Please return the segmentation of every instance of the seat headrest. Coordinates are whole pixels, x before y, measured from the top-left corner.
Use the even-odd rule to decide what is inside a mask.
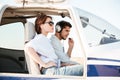
[[[33,23],[31,22],[27,22],[25,25],[25,42],[27,42],[34,38],[34,37],[36,33],[35,31],[35,27]]]

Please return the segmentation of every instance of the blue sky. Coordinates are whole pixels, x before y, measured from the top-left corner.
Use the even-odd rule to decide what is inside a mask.
[[[71,2],[68,3],[75,6],[77,6],[82,9],[92,13],[95,14],[95,15],[100,17],[104,19],[113,25],[119,28],[120,28],[120,0],[67,0]],[[17,0],[0,0],[0,3],[4,4],[17,5],[15,1]]]

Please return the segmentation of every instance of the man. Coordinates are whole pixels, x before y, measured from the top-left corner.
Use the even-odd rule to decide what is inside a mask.
[[[67,53],[64,52],[64,47],[61,42],[61,40],[66,40],[66,39],[68,36],[70,32],[70,30],[72,26],[69,22],[63,21],[61,21],[57,23],[55,27],[55,35],[52,35],[50,39],[51,39],[51,44],[52,42],[53,47],[55,50],[55,52],[58,57],[62,63],[61,62],[61,66],[66,66],[79,64],[75,62],[70,60],[71,55],[74,44],[74,42],[72,38],[70,38],[68,39],[68,43],[69,47]],[[80,64],[81,68],[82,69],[83,69],[81,65]]]

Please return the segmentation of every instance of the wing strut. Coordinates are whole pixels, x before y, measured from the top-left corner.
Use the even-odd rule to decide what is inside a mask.
[[[27,5],[28,1],[24,0],[20,2],[24,3],[23,4],[23,8],[25,5],[26,3]]]

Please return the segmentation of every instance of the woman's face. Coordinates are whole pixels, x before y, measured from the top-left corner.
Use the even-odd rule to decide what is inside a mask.
[[[44,24],[43,25],[42,30],[48,33],[51,32],[51,34],[54,30],[54,24],[51,18],[47,18]]]

